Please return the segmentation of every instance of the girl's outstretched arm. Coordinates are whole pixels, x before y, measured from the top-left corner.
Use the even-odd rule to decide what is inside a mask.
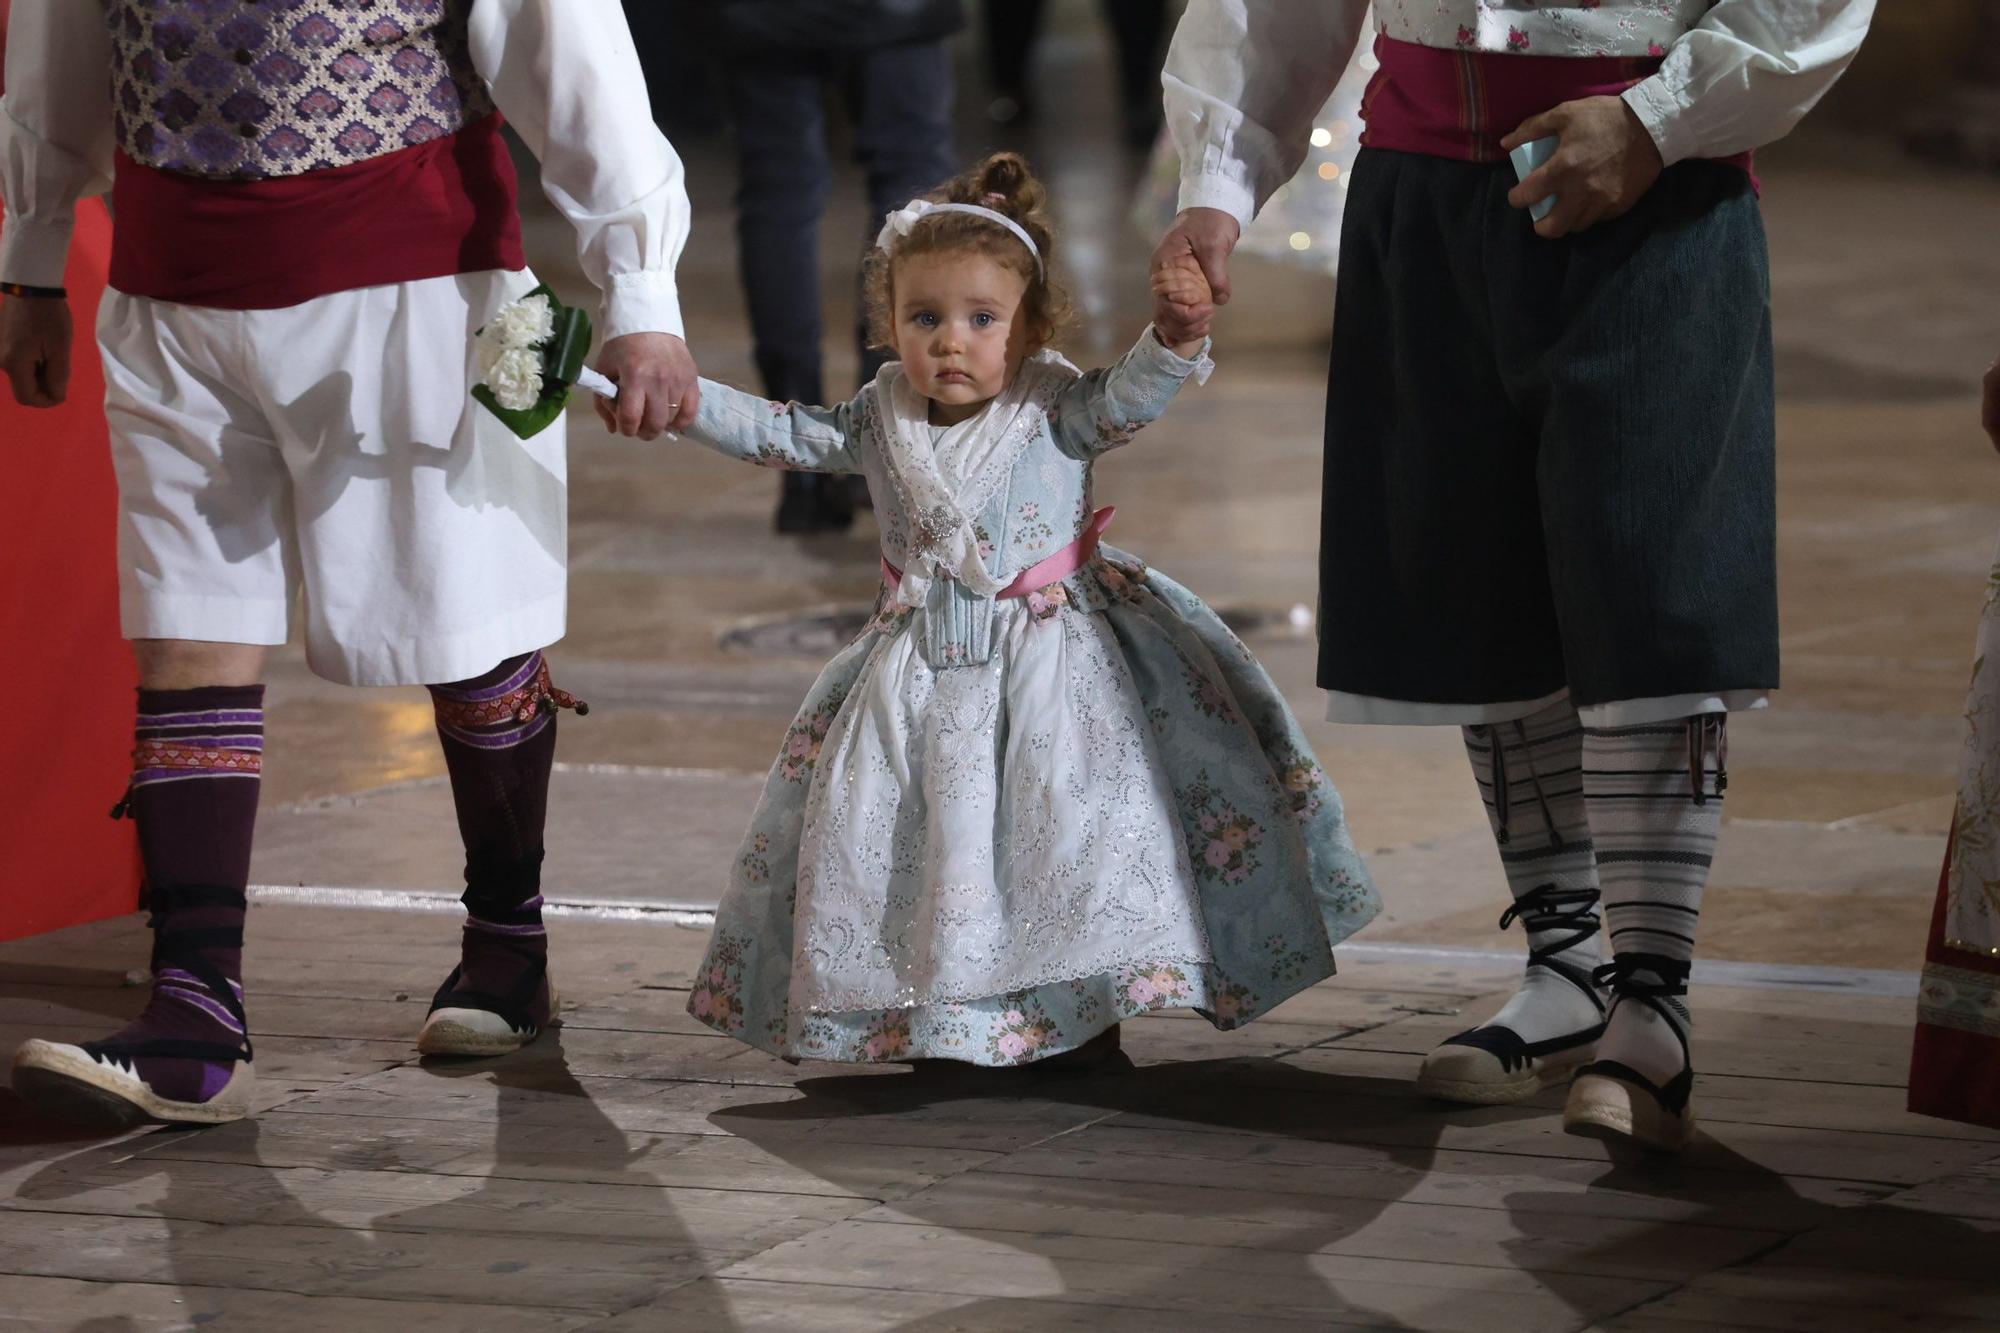
[[[1183,356],[1162,343],[1150,325],[1131,350],[1113,366],[1084,373],[1062,393],[1050,412],[1055,441],[1066,454],[1085,462],[1129,442],[1137,431],[1160,416],[1189,377],[1205,380],[1214,366],[1208,357],[1209,340],[1191,346],[1192,356]]]
[[[699,412],[694,423],[685,433],[690,438],[726,456],[781,470],[856,474],[863,469],[851,446],[854,403],[825,407],[773,402],[702,378]]]

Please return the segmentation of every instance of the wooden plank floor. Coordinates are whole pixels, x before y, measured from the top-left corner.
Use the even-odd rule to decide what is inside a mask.
[[[1235,1035],[1174,1014],[1127,1025],[1128,1063],[1085,1076],[789,1067],[699,1029],[682,1011],[702,935],[663,927],[557,921],[556,963],[570,1007],[563,1030],[509,1060],[420,1066],[410,1041],[454,940],[449,917],[261,905],[252,912],[249,979],[264,1112],[254,1123],[94,1140],[33,1119],[10,1093],[0,1105],[0,1329],[828,1330],[1223,1330],[1345,1328],[1573,1330],[2000,1328],[2000,1135],[1907,1115],[1901,1108],[1911,1002],[1772,989],[1711,989],[1697,995],[1705,1138],[1680,1162],[1609,1160],[1602,1146],[1560,1133],[1553,1096],[1532,1107],[1450,1111],[1412,1097],[1407,1083],[1425,1049],[1500,1002],[1419,965],[1357,968]],[[144,953],[137,917],[0,947],[0,1038],[102,1035],[143,1001],[125,973]]]

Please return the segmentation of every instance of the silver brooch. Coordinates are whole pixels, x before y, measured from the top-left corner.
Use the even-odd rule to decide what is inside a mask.
[[[935,557],[941,552],[945,542],[959,527],[957,514],[949,505],[941,503],[921,512],[917,517],[915,528],[915,548],[918,553]]]

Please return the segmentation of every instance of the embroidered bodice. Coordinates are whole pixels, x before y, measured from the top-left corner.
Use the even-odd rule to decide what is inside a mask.
[[[1206,375],[1211,362],[1179,358],[1148,330],[1126,356],[1109,369],[1081,372],[1050,351],[1026,364],[1015,384],[973,421],[940,433],[922,418],[923,405],[892,364],[851,402],[831,409],[773,403],[705,380],[693,437],[727,455],[789,470],[865,473],[870,479],[884,559],[904,576],[896,595],[884,594],[884,615],[899,622],[913,615],[927,642],[926,656],[938,664],[984,661],[996,592],[1023,572],[1074,543],[1093,514],[1091,465],[1100,454],[1124,444],[1163,411],[1189,375]]]
[[[465,26],[473,0],[102,0],[113,37],[113,98],[117,142],[127,156],[147,166],[215,179],[254,180],[348,165],[443,137],[494,111],[490,95],[472,67]]]
[[[1374,8],[1378,31],[1392,39],[1428,46],[1514,54],[1570,57],[1663,55],[1671,43],[1696,25],[1712,6],[1714,0],[1375,0]]]

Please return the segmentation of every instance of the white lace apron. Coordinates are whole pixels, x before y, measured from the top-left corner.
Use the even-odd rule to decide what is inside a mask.
[[[1008,579],[986,568],[973,524],[1046,424],[1047,405],[1078,372],[1045,353],[985,413],[934,438],[922,399],[892,367],[875,384],[888,465],[913,531],[896,600],[917,610],[907,630],[880,643],[828,729],[806,802],[800,850],[790,1008],[795,1025],[812,1013],[866,1011],[973,1000],[1143,964],[1199,965],[1211,959],[1173,796],[1120,645],[1102,616],[1069,613],[1037,621],[1019,599],[994,603]]]

